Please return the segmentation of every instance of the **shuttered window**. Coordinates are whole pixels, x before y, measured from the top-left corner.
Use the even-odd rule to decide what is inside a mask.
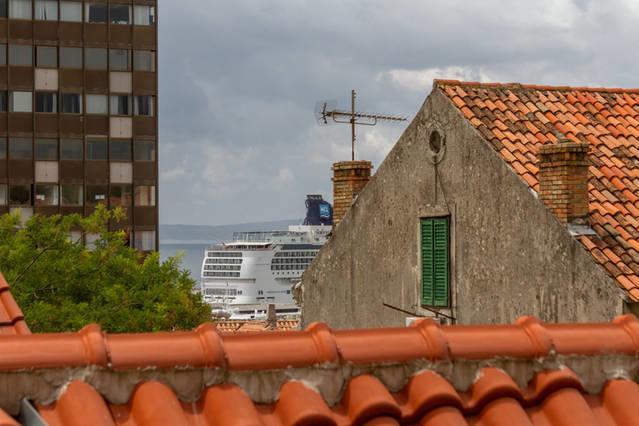
[[[422,270],[422,305],[426,306],[443,307],[449,306],[449,218],[425,218],[421,220],[421,248]]]

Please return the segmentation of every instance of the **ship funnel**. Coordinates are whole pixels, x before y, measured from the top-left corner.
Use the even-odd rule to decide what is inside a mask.
[[[330,203],[324,200],[323,199],[322,195],[316,194],[307,195],[306,204],[307,213],[303,225],[333,225],[333,209]]]

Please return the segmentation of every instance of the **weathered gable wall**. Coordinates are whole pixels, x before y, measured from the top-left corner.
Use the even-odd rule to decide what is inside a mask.
[[[449,213],[451,217],[451,284],[453,291],[453,311],[459,323],[478,323],[511,322],[520,315],[533,314],[547,321],[604,321],[621,312],[622,297],[614,282],[567,232],[441,93],[435,90],[335,231],[333,237],[303,276],[303,322],[324,321],[335,327],[374,327],[404,324],[406,315],[382,306],[387,303],[409,311],[426,313],[420,309],[419,218]],[[432,164],[428,141],[431,130],[437,128],[446,136],[445,158],[436,166]]]

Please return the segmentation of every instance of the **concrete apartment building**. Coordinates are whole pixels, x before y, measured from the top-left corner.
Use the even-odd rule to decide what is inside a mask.
[[[22,0],[0,0],[0,214],[19,209],[23,215],[69,213],[90,214],[98,204],[124,207],[128,214],[124,221],[112,226],[130,231],[131,244],[142,251],[154,250],[158,247],[157,88],[157,6],[155,0],[94,1]]]
[[[545,321],[605,321],[625,311],[637,312],[639,297],[639,90],[528,86],[519,84],[488,84],[436,81],[433,91],[371,180],[362,190],[302,279],[303,324],[321,320],[337,328],[403,325],[411,315],[436,317],[443,322],[465,324],[511,322],[521,315],[535,315]]]

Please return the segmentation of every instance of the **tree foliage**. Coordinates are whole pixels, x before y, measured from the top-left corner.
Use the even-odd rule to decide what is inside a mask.
[[[172,258],[161,263],[157,252],[146,256],[127,246],[125,232],[107,231],[109,222],[116,222],[124,215],[121,210],[109,210],[101,206],[90,216],[84,218],[78,215],[34,216],[23,223],[17,214],[0,215],[0,270],[10,284],[12,293],[23,311],[28,325],[35,332],[75,331],[89,323],[97,323],[110,332],[135,332],[190,329],[210,319],[210,310],[200,296],[192,293],[194,281],[185,270],[180,269],[180,258]],[[91,250],[82,243],[82,237],[74,241],[70,236],[72,230],[98,237]]]

